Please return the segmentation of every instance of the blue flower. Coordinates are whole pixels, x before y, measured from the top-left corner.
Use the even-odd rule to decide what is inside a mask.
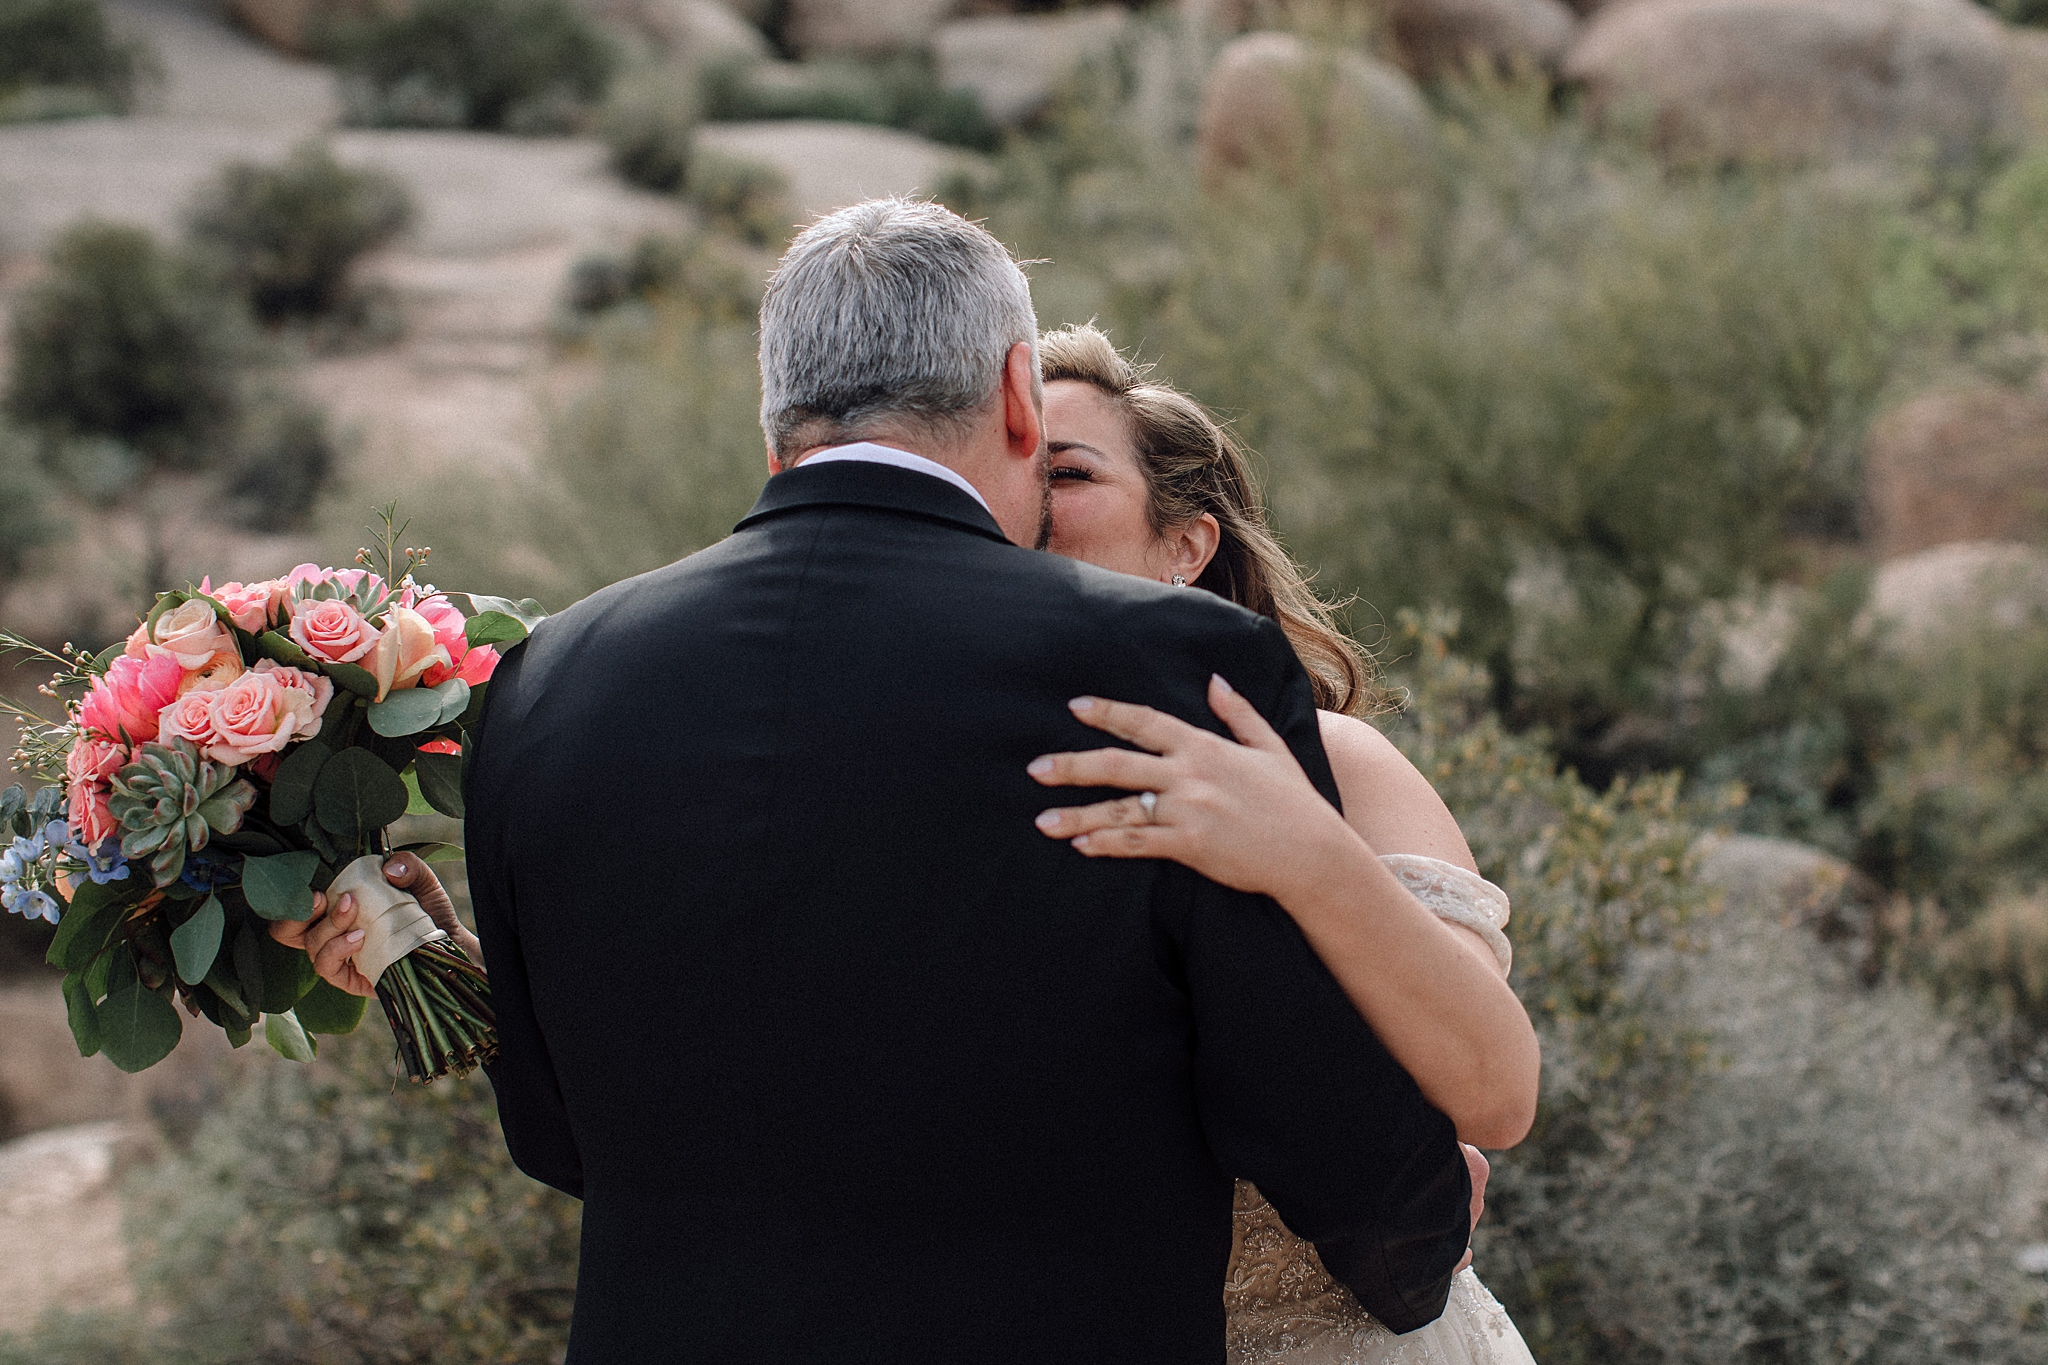
[[[64,853],[83,866],[87,874],[95,884],[103,885],[109,882],[124,880],[129,876],[128,861],[121,855],[119,838],[111,836],[101,844],[96,852],[69,834],[67,826]]]
[[[210,848],[188,856],[179,880],[195,891],[210,892],[220,886],[235,883],[240,877],[240,856],[229,853],[219,853]]]
[[[19,892],[7,908],[14,913],[19,913],[30,919],[42,919],[53,925],[59,923],[60,914],[57,902],[47,893],[38,889],[30,889]]]

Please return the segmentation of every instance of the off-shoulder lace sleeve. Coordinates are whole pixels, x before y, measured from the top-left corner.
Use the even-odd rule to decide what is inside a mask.
[[[1493,951],[1504,973],[1512,966],[1512,948],[1503,930],[1509,919],[1510,905],[1506,892],[1478,874],[1442,860],[1415,854],[1382,855],[1380,860],[1423,906],[1443,919],[1478,932]]]

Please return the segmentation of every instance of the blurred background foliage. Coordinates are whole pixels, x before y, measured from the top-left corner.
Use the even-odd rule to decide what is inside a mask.
[[[591,381],[557,407],[536,468],[485,482],[427,471],[406,496],[445,583],[482,583],[556,607],[721,539],[763,482],[753,320],[763,276],[795,218],[781,174],[698,145],[701,128],[724,118],[836,118],[903,128],[993,156],[938,188],[1030,259],[1043,323],[1094,319],[1228,419],[1260,457],[1275,523],[1410,699],[1386,727],[1451,803],[1484,869],[1515,901],[1516,983],[1542,1035],[1547,1070],[1537,1132],[1497,1163],[1479,1264],[1545,1363],[2037,1361],[2048,1343],[2048,1304],[2013,1252],[2048,1240],[2038,1156],[2048,1101],[2048,622],[2031,559],[1917,614],[1897,608],[1871,465],[1881,419],[1918,395],[1964,389],[2016,402],[2048,379],[2048,147],[2015,140],[1964,156],[1910,147],[1876,170],[1727,161],[1676,167],[1628,125],[1601,127],[1545,75],[1506,65],[1439,74],[1416,104],[1330,101],[1375,39],[1342,13],[1307,16],[1298,123],[1223,156],[1197,138],[1203,45],[1156,16],[1078,78],[1047,111],[1003,132],[937,80],[930,54],[653,64],[596,22],[549,0],[424,0],[408,12],[336,21],[319,45],[347,74],[360,124],[596,133],[620,179],[689,204],[696,227],[576,261],[563,285],[552,344]],[[0,1360],[546,1361],[560,1353],[575,1211],[510,1170],[481,1084],[391,1094],[374,1027],[305,1073],[268,1069],[128,1185],[141,1302],[135,1314],[53,1319]],[[245,519],[296,519],[348,557],[360,518],[332,511],[326,419],[273,381],[291,347],[370,344],[387,324],[355,268],[409,221],[404,193],[310,145],[279,165],[234,167],[189,211],[186,241],[80,227],[17,309],[0,470],[0,582],[62,538],[65,506],[138,500],[166,478],[215,479]],[[1704,863],[1774,848],[1754,836],[1800,841],[1855,895],[1827,906],[1731,883]]]

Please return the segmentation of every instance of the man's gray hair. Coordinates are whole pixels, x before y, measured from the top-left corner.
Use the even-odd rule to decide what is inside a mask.
[[[772,451],[783,461],[813,446],[863,439],[878,425],[908,423],[946,433],[967,427],[997,391],[1009,349],[1020,341],[1034,346],[1034,393],[1037,389],[1035,315],[1025,274],[996,237],[938,204],[889,197],[857,204],[824,217],[797,235],[770,280],[761,310],[762,425]]]

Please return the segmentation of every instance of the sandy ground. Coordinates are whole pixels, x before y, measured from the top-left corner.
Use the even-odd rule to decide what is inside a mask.
[[[110,1121],[49,1130],[0,1146],[0,1245],[8,1249],[0,1261],[0,1333],[27,1329],[47,1309],[60,1306],[80,1310],[123,1306],[134,1302],[121,1231],[121,1209],[113,1187],[119,1151],[135,1134],[133,1125]]]

